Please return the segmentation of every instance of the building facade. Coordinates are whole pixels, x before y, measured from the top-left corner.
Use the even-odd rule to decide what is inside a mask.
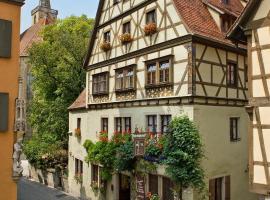
[[[15,103],[18,96],[18,85],[19,63],[20,16],[21,7],[25,0],[8,0],[10,1],[1,0],[0,3],[0,158],[1,162],[0,169],[0,200],[17,200],[17,181],[21,173],[21,169],[19,160],[21,148],[20,143],[22,135],[14,129],[15,127],[16,104]]]
[[[115,132],[140,129],[158,133],[165,134],[169,121],[176,116],[187,115],[197,125],[204,143],[206,158],[202,164],[206,174],[206,182],[211,200],[255,200],[257,196],[248,192],[248,145],[247,136],[248,116],[245,110],[247,102],[247,63],[245,47],[239,48],[229,40],[225,38],[227,31],[242,11],[246,2],[237,0],[224,1],[184,0],[150,0],[146,1],[134,0],[117,1],[107,0],[101,0],[98,9],[95,26],[85,64],[87,75],[86,80],[87,84],[86,88],[70,108],[69,169],[69,184],[70,192],[76,196],[92,199],[98,199],[90,187],[92,181],[96,181],[99,174],[99,167],[93,164],[84,162],[86,154],[83,144],[86,139],[97,141],[100,131],[108,131],[110,138]],[[112,180],[107,186],[107,199],[118,200],[136,199],[136,194],[133,190],[134,180],[131,180],[129,174],[115,174]],[[164,167],[160,166],[155,174],[149,174],[146,179],[144,187],[146,192],[158,193],[162,200],[171,200],[173,196],[170,191],[172,183],[166,176]],[[184,192],[184,199],[197,200],[199,195],[190,189]],[[82,184],[77,184],[73,177],[78,173],[83,173]],[[75,137],[75,129],[81,129],[81,140]]]
[[[270,68],[269,64],[270,46],[269,48],[270,40],[270,5],[268,0],[261,0],[255,1],[251,0],[229,33],[229,37],[234,39],[239,43],[248,43],[248,60],[249,70],[248,74],[249,78],[249,86],[250,90],[249,95],[249,104],[247,108],[250,117],[249,136],[249,161],[250,175],[249,179],[250,189],[253,192],[265,195],[270,195],[270,177],[269,173],[270,153],[270,141],[269,137],[270,129],[270,118],[269,114],[270,108],[270,102],[269,97],[270,89]]]
[[[34,43],[40,42],[42,40],[41,33],[42,29],[47,25],[51,24],[57,19],[58,11],[51,8],[50,0],[40,0],[38,6],[32,10],[31,14],[32,18],[32,26],[30,27],[21,34],[20,41],[20,63],[19,86],[19,98],[21,99],[21,103],[24,107],[25,111],[27,108],[27,104],[31,101],[32,97],[32,88],[31,86],[32,82],[31,67],[29,63],[29,55],[28,51]],[[25,126],[24,125],[24,130],[26,134],[26,139],[32,136],[32,132],[31,127],[26,122],[26,112],[25,112],[20,116],[20,120],[24,122]]]

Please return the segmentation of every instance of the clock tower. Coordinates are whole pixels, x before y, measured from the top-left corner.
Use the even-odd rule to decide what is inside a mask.
[[[32,17],[32,23],[34,24],[38,22],[39,22],[40,19],[44,19],[45,18],[49,19],[53,21],[57,19],[58,11],[51,8],[50,0],[39,0],[39,5],[34,9],[33,9],[31,13]]]

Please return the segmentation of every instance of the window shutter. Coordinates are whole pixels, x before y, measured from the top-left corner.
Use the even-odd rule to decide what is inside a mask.
[[[209,196],[209,200],[215,200],[215,179],[213,179],[209,181],[209,194],[210,192]]]
[[[11,52],[12,34],[12,23],[13,22],[1,19],[0,20],[0,57],[5,58],[10,58],[11,56]]]
[[[230,183],[230,176],[226,176],[225,179],[225,200],[230,200],[230,186],[231,188]]]
[[[8,103],[9,95],[6,93],[0,93],[0,132],[4,132],[8,130]]]

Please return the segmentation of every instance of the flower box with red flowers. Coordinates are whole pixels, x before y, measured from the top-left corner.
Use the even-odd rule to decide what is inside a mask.
[[[149,23],[145,25],[144,30],[146,36],[150,36],[156,33],[157,33],[157,27],[156,23]]]

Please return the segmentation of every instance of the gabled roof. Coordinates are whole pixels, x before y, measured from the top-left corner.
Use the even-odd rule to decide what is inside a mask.
[[[42,41],[42,37],[41,37],[40,33],[45,25],[47,25],[53,22],[52,20],[48,18],[43,18],[45,19],[40,19],[37,23],[33,25],[25,31],[20,35],[20,55],[21,57],[25,57],[28,56],[28,51],[29,49],[34,43]]]
[[[86,89],[84,89],[79,96],[68,109],[69,110],[74,110],[86,108]]]
[[[261,2],[261,0],[249,0],[249,1],[244,10],[235,22],[228,32],[227,37],[231,39],[237,40],[241,42],[245,42],[246,40],[246,38],[244,34],[244,27],[247,23],[248,21],[258,9]]]
[[[183,22],[187,27],[190,34],[201,36],[209,39],[214,40],[231,45],[234,44],[228,39],[226,39],[226,34],[221,31],[207,8],[208,5],[214,6],[226,13],[233,15],[236,17],[238,17],[244,8],[240,1],[241,0],[230,0],[228,5],[224,5],[218,0],[172,0],[179,15]],[[90,40],[89,50],[84,63],[84,67],[88,66],[89,61],[98,29],[100,19],[103,6],[105,0],[100,0],[100,1],[96,17],[96,20],[92,36]]]

